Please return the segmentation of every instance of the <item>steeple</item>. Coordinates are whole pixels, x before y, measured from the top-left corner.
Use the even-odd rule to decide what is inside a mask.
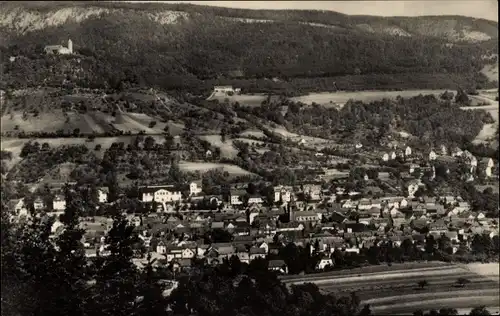
[[[69,39],[68,42],[68,49],[71,55],[73,52],[73,45],[71,39]]]

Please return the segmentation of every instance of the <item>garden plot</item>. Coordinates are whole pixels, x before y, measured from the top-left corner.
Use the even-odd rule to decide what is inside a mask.
[[[191,172],[199,171],[200,172],[204,172],[215,169],[221,169],[228,172],[229,174],[236,175],[252,175],[254,174],[243,169],[238,166],[227,164],[218,163],[196,162],[180,162],[179,166],[181,170]]]

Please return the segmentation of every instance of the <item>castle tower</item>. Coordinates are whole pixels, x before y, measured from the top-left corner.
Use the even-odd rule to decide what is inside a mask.
[[[73,52],[73,45],[71,39],[69,39],[68,42],[68,49],[71,55]]]

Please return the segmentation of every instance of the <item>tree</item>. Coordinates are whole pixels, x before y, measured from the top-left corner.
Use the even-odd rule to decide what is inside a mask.
[[[479,306],[481,307],[477,307],[473,308],[469,314],[471,316],[490,316],[491,314],[486,308],[485,306]]]
[[[458,87],[457,93],[455,97],[455,102],[462,105],[468,105],[470,104],[470,100],[467,94],[463,89],[459,88]]]
[[[141,276],[138,292],[141,294],[136,301],[136,308],[135,315],[141,316],[158,315],[165,315],[168,305],[167,300],[163,296],[163,290],[157,279],[155,278],[155,274],[153,270],[153,265],[157,259],[152,260],[149,252],[147,258],[148,262]]]
[[[134,254],[133,245],[137,242],[138,238],[134,231],[134,227],[129,225],[128,221],[115,209],[113,221],[113,225],[106,237],[107,252],[109,250],[109,255],[105,257],[98,257],[96,264],[96,270],[93,303],[89,309],[90,313],[105,315],[132,315],[134,312],[134,303],[139,293],[139,274],[137,269],[132,260]]]
[[[147,150],[151,150],[153,149],[155,145],[155,141],[153,137],[149,136],[147,136],[144,141],[144,149]]]
[[[466,278],[461,277],[459,278],[458,278],[456,282],[458,286],[463,287],[467,284],[472,282],[470,280]]]
[[[428,281],[426,280],[422,280],[417,283],[419,288],[422,289],[423,289],[429,285]]]
[[[450,315],[448,316],[458,315],[458,311],[456,309],[450,308],[443,308],[439,310],[439,316],[445,316]]]

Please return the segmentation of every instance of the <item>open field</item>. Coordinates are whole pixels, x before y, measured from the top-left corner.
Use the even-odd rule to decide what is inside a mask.
[[[225,102],[225,100],[228,100],[230,104],[237,102],[241,105],[243,106],[247,106],[256,107],[261,105],[262,101],[266,100],[268,95],[264,94],[258,94],[250,95],[246,94],[242,94],[240,95],[235,95],[231,96],[223,95],[212,95],[206,100],[217,100],[221,103]]]
[[[231,158],[231,159],[237,156],[238,152],[238,150],[234,148],[233,143],[231,139],[225,139],[227,140],[223,143],[220,135],[200,135],[199,138],[208,142],[213,146],[218,148],[221,150],[221,154],[222,158]]]
[[[308,95],[290,98],[292,101],[305,103],[310,105],[314,102],[324,106],[344,105],[350,99],[357,101],[370,102],[385,99],[383,98],[394,99],[398,96],[406,98],[416,96],[420,94],[424,95],[433,94],[438,95],[444,92],[446,90],[406,90],[402,91],[369,91],[347,92],[343,91],[333,92],[313,93]]]
[[[481,71],[490,81],[499,81],[498,64],[498,62],[497,62],[494,64],[485,65]]]
[[[180,162],[179,165],[180,169],[184,171],[194,172],[197,171],[201,172],[205,172],[212,169],[218,169],[220,168],[232,175],[251,175],[253,174],[239,167],[234,165],[218,163],[198,162]]]
[[[248,130],[241,133],[240,134],[241,137],[247,137],[251,136],[261,138],[266,138],[266,136],[262,131],[258,130]]]
[[[19,112],[14,112],[9,115],[2,116],[1,121],[1,132],[14,131],[17,125],[18,130],[26,132],[55,132],[58,130],[63,130],[66,132],[72,132],[76,129],[79,129],[81,133],[89,134],[94,132],[101,133],[105,130],[106,123],[97,122],[93,117],[87,114],[82,114],[72,111],[64,112],[60,110],[56,110],[49,112],[42,112],[36,118],[31,114],[27,114],[27,119],[23,121],[23,115]]]
[[[379,266],[367,267],[349,270],[329,272],[310,276],[284,276],[281,280],[288,284],[300,284],[306,282],[311,282],[317,284],[323,292],[339,295],[346,295],[354,291],[362,300],[362,304],[369,304],[375,315],[390,314],[409,314],[418,309],[424,310],[435,309],[446,307],[469,310],[479,305],[492,306],[492,313],[497,311],[496,306],[500,305],[498,282],[498,263],[492,264],[472,264],[467,266],[441,263],[422,263],[396,264],[390,267],[386,266]],[[463,287],[456,286],[457,279],[462,277],[467,279],[471,282]],[[418,282],[425,279],[429,284],[423,289],[418,287]]]
[[[466,107],[461,108],[467,110],[484,110],[490,113],[493,118],[495,119],[495,123],[489,124],[485,124],[480,132],[476,137],[472,143],[485,143],[491,141],[492,138],[494,138],[498,127],[499,103],[498,101],[494,101],[490,95],[481,93],[480,95],[473,97],[480,99],[484,101],[488,101],[491,105],[486,106]],[[498,146],[498,144],[495,145]]]
[[[275,133],[296,142],[302,142],[304,146],[318,150],[331,146],[335,145],[334,141],[322,138],[296,134],[297,133],[290,132],[282,126],[273,127],[267,126],[265,127],[269,129]]]
[[[146,119],[147,115],[134,113],[117,112],[114,120],[112,124],[115,128],[124,132],[130,132],[134,134],[144,131],[147,134],[158,134],[162,133],[166,124],[161,122],[162,128],[159,127],[160,124],[157,121],[157,125],[153,128],[149,128],[149,123],[155,119],[148,120]]]

